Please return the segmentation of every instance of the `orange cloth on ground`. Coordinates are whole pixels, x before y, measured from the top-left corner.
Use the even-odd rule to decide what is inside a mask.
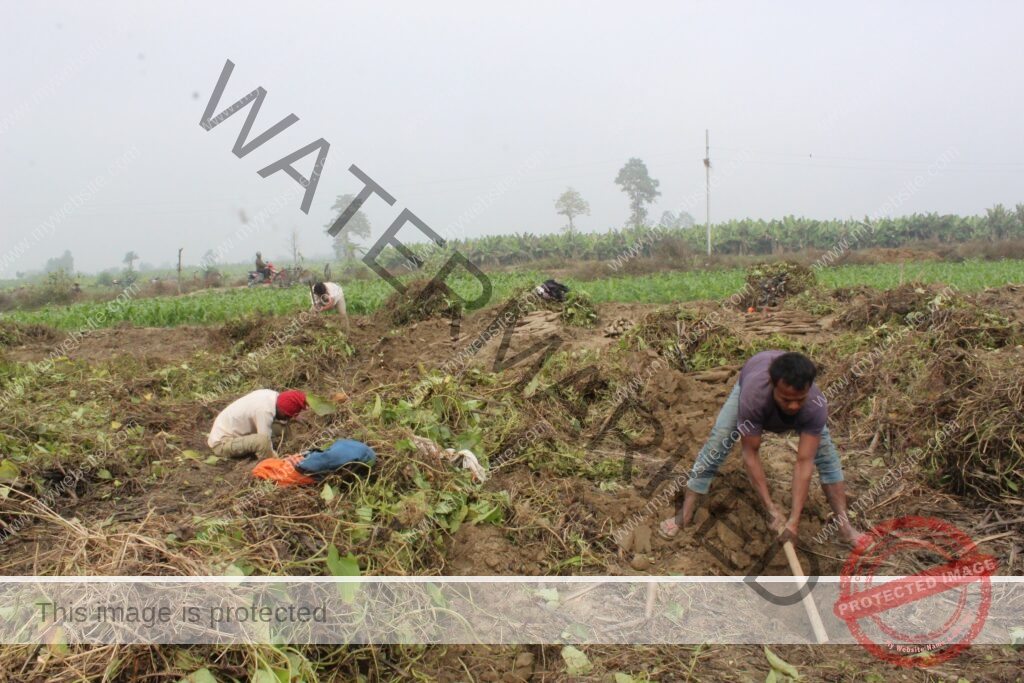
[[[295,454],[282,459],[274,458],[268,458],[259,462],[253,469],[253,476],[262,479],[274,481],[279,486],[284,487],[294,485],[306,485],[315,483],[315,479],[299,473],[294,465],[304,459],[304,454]]]

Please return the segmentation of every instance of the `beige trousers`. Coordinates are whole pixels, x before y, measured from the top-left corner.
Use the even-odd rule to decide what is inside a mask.
[[[236,458],[254,454],[261,459],[275,456],[270,436],[256,434],[239,437],[227,437],[211,449],[218,456]]]

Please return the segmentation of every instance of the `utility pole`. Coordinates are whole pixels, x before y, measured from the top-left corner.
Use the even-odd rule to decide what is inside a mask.
[[[178,252],[177,275],[177,289],[179,296],[181,293],[181,285],[182,263],[182,256],[183,248],[179,248]]]
[[[703,160],[706,170],[706,224],[707,246],[707,256],[711,257],[711,243],[710,220],[710,176],[711,164],[709,150],[709,132],[706,128],[706,154]]]

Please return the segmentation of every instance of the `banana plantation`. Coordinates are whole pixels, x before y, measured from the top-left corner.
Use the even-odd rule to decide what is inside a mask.
[[[1024,239],[1024,203],[1009,209],[999,204],[976,216],[943,215],[932,213],[877,219],[820,220],[790,215],[778,220],[734,220],[711,225],[714,253],[742,255],[775,254],[810,249],[828,250],[845,238],[851,248],[894,248],[920,241],[931,241],[947,244],[978,240]],[[689,228],[671,228],[658,225],[609,230],[602,233],[567,232],[543,235],[527,233],[450,240],[444,250],[431,249],[427,244],[413,249],[422,259],[430,263],[456,249],[480,267],[512,266],[548,258],[603,261],[619,257],[626,253],[648,257],[655,253],[670,257],[702,252],[706,247],[705,227],[699,224]],[[384,267],[395,268],[407,262],[406,257],[389,245],[377,259]]]

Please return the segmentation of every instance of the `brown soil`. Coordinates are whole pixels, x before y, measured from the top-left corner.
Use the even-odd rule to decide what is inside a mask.
[[[585,534],[598,538],[607,537],[614,526],[647,505],[639,490],[663,465],[668,455],[685,444],[690,448],[672,474],[692,463],[739,371],[738,363],[709,371],[686,373],[662,368],[648,380],[641,397],[665,428],[663,445],[656,453],[638,456],[633,466],[633,486],[617,491],[603,491],[582,482],[557,493],[568,511],[578,506],[576,522]],[[501,308],[497,306],[463,320],[460,339],[452,341],[449,320],[436,318],[411,324],[396,334],[385,322],[373,318],[355,319],[351,341],[358,350],[358,360],[340,368],[327,388],[357,396],[378,386],[416,378],[420,369],[438,368],[479,337]],[[196,510],[215,511],[213,503],[226,488],[245,487],[251,461],[222,461],[212,466],[192,459],[170,469],[160,486],[140,486],[130,515],[118,512],[121,502],[92,500],[87,492],[61,513],[94,518],[114,513],[137,520],[152,512],[168,527],[185,526]],[[126,353],[153,366],[186,361],[199,350],[226,346],[222,330],[207,328],[119,328],[93,332],[68,354],[74,359],[99,360]],[[453,539],[448,568],[452,574],[514,574],[550,571],[550,566],[537,565],[536,554],[515,545],[489,527],[466,527]],[[139,422],[151,436],[151,460],[165,459],[184,447],[208,457],[204,437],[218,407],[169,408],[143,402],[118,417]],[[812,345],[828,337],[832,320],[796,311],[778,311],[751,315],[725,311],[721,322],[745,342],[779,333]],[[505,359],[556,333],[565,341],[559,351],[599,350],[607,352],[619,343],[617,338],[605,336],[600,325],[594,329],[563,327],[549,312],[537,311],[521,318]],[[725,570],[697,543],[684,535],[670,543],[653,534],[650,573],[722,574]],[[778,492],[787,491],[793,459],[793,440],[768,436],[763,450],[768,483]],[[867,460],[847,459],[846,470],[851,500],[886,468]],[[812,535],[829,519],[829,511],[818,487],[813,485],[803,527]],[[748,488],[738,455],[727,461],[712,493]],[[627,319],[635,322],[657,307],[631,304],[601,306],[601,320]],[[1019,311],[1024,297],[1016,287],[982,294],[984,302]],[[52,345],[37,342],[6,349],[12,360],[35,361],[45,357]],[[629,556],[620,557],[610,539],[602,542],[609,568],[630,574]],[[500,345],[492,340],[469,363],[490,371]],[[740,549],[733,538],[720,539],[741,560],[767,546],[767,532],[751,547]],[[657,360],[655,352],[635,352],[628,367],[639,374]],[[927,510],[931,502],[926,495],[921,499],[901,497],[899,511]],[[742,505],[734,512],[744,526],[764,530],[755,513]],[[300,444],[316,432],[315,426],[299,424],[290,429],[289,440]],[[487,486],[515,489],[518,470],[495,476]],[[843,555],[840,547],[824,557],[822,571],[837,573]],[[672,513],[670,504],[643,522],[653,530],[660,519]],[[891,503],[875,511],[879,518],[896,509]],[[494,553],[476,552],[482,537]],[[568,519],[549,519],[553,528],[562,528]],[[137,396],[147,389],[141,385],[129,393]],[[22,534],[21,543],[32,543],[31,534]],[[834,435],[842,448],[845,440],[842,432]],[[615,449],[612,437],[600,447]]]
[[[737,375],[738,362],[694,373],[664,367],[650,377],[638,396],[664,426],[664,441],[657,453],[636,456],[630,484],[606,491],[591,480],[540,476],[519,465],[503,468],[485,485],[491,490],[508,490],[514,508],[504,527],[463,525],[441,553],[432,571],[448,575],[643,574],[732,574],[687,531],[670,542],[653,533],[659,521],[674,512],[671,503],[644,518],[637,537],[650,540],[644,563],[615,543],[611,532],[647,506],[641,490],[677,448],[689,447],[672,476],[691,465]],[[119,496],[101,499],[94,473],[55,506],[61,516],[91,522],[107,520],[118,528],[159,540],[170,534],[187,541],[196,531],[195,519],[216,516],[252,484],[250,460],[222,460],[206,464],[205,434],[218,406],[161,406],[159,400],[130,403],[152,389],[141,385],[124,389],[125,415],[145,427],[150,452],[136,471],[111,469],[110,475],[124,481]],[[341,390],[362,401],[385,386],[419,379],[421,371],[439,368],[477,339],[502,308],[498,305],[463,319],[459,339],[451,339],[449,319],[433,317],[395,329],[384,315],[351,319],[355,358],[302,372],[318,371],[319,393]],[[746,346],[775,335],[812,348],[827,341],[843,327],[859,329],[921,306],[922,294],[902,289],[881,298],[856,293],[840,318],[790,310],[746,314],[723,311],[721,324]],[[104,361],[127,353],[150,368],[185,363],[204,350],[226,351],[236,343],[255,347],[267,331],[211,328],[142,329],[124,327],[93,332],[68,354],[73,360]],[[616,671],[648,672],[652,680],[698,680],[763,680],[766,669],[760,648],[593,648],[587,651],[607,676]],[[426,657],[437,662],[440,680],[462,680],[464,670],[483,681],[566,681],[556,645],[516,648],[429,648]],[[720,524],[708,536],[736,566],[746,567],[769,547],[771,536],[758,513],[737,501],[727,510],[720,506],[729,490],[750,491],[737,453],[726,463],[693,527],[698,529],[710,514],[731,516],[755,538],[748,544]],[[640,321],[657,307],[632,304],[601,305],[601,324],[592,329],[564,327],[550,312],[538,311],[521,318],[505,360],[556,333],[564,340],[559,352],[588,351],[607,356],[620,346],[620,338],[604,335],[604,321]],[[964,500],[941,493],[919,480],[906,479],[856,521],[862,529],[899,514],[940,515],[969,531],[993,520]],[[4,573],[73,573],[100,568],[116,574],[104,544],[86,544],[74,561],[42,558],[39,552],[60,540],[60,530],[45,521],[29,527],[5,546]],[[908,680],[925,680],[922,676],[881,666],[860,648],[780,648],[776,651],[815,680],[857,680],[868,669]],[[851,503],[891,466],[856,433],[840,428],[832,432],[842,450]],[[1011,680],[1024,662],[1001,648],[975,648],[943,671],[952,681],[974,661],[988,674],[971,673],[971,680]],[[767,478],[780,506],[787,506],[795,440],[769,435],[762,450]],[[166,557],[155,552],[139,554],[125,572],[149,565],[154,573],[191,573],[207,567],[203,558]],[[1006,287],[976,296],[975,301],[1020,322],[1024,313],[1024,287]],[[316,491],[279,490],[261,504],[282,514],[322,506]],[[828,522],[831,514],[819,487],[813,483],[800,532],[812,537]],[[1018,539],[1003,536],[986,545],[1009,574],[1024,571]],[[45,358],[55,342],[40,337],[3,350],[8,359],[24,362]],[[822,574],[837,574],[848,551],[840,545],[815,547]],[[640,374],[659,358],[655,350],[628,353],[624,371]],[[498,352],[501,333],[468,362],[489,372]],[[299,538],[274,548],[281,557],[312,553],[316,542]],[[360,415],[343,404],[338,421],[351,434],[364,433]],[[287,442],[304,444],[318,431],[314,422],[293,426]],[[363,436],[384,457],[393,456],[392,444]],[[595,455],[614,456],[619,446],[610,436]],[[789,574],[784,558],[776,556],[766,572]],[[327,323],[320,321],[304,333],[313,341]],[[156,461],[164,464],[162,476],[146,479]],[[588,549],[581,554],[569,537],[583,539]],[[688,306],[698,318],[711,304]],[[184,448],[199,452],[199,459],[179,457]],[[544,508],[537,500],[557,501]]]
[[[76,342],[72,337],[59,335],[43,344],[33,342],[7,348],[7,355],[13,360],[19,362],[37,362],[46,358],[56,348],[72,338],[72,343],[68,344],[67,358],[85,360],[103,360],[125,354],[162,363],[168,363],[189,358],[198,350],[209,346],[213,335],[211,328],[197,327],[155,328],[140,328],[124,325],[117,327],[93,330]]]

